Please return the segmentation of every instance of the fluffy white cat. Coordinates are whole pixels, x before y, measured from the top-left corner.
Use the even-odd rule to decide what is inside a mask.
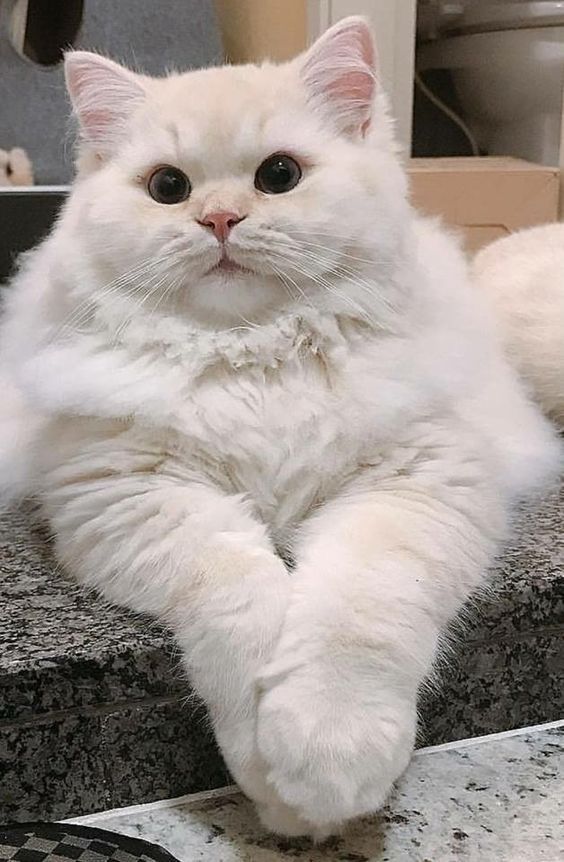
[[[503,344],[509,359],[529,385],[535,397],[546,412],[564,427],[564,224],[550,224],[519,232],[494,243],[482,251],[474,260],[473,267],[474,280],[494,309]]]
[[[50,238],[26,258],[10,290],[1,333],[3,381],[2,472],[14,493],[36,493],[56,535],[56,554],[69,572],[117,603],[157,616],[176,633],[191,681],[207,704],[225,761],[269,828],[287,833],[328,834],[353,817],[378,809],[409,761],[415,739],[417,690],[431,669],[441,629],[483,579],[503,533],[511,501],[547,480],[559,458],[555,437],[505,362],[484,311],[469,287],[463,257],[449,236],[411,211],[382,92],[376,79],[373,41],[364,19],[348,18],[331,29],[307,52],[289,64],[217,68],[153,79],[133,73],[102,57],[80,51],[66,56],[67,84],[81,130],[79,170],[70,198]]]

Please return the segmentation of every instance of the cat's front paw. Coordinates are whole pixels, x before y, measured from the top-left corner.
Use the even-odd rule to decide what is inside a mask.
[[[294,809],[311,826],[310,835],[336,833],[347,820],[378,810],[385,801],[394,782],[407,766],[413,749],[416,720],[415,705],[375,686],[374,680],[358,678],[355,685],[350,679],[343,685],[333,682],[332,688],[322,682],[326,675],[311,664],[307,669],[296,670],[263,692],[259,708],[257,731],[259,749],[268,767],[268,779],[282,800]]]

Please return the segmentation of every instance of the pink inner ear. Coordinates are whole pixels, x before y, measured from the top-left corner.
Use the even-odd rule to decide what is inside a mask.
[[[82,119],[83,126],[92,134],[92,137],[96,137],[96,135],[102,135],[105,130],[109,130],[115,118],[108,110],[98,109],[91,109],[93,110],[83,112]]]
[[[104,84],[102,79],[99,85],[96,78],[101,77],[94,68],[94,73],[78,65],[76,68],[72,68],[68,75],[68,81],[69,89],[73,96],[78,115],[84,130],[90,133],[93,138],[111,124],[112,116],[109,110],[105,107],[100,99],[101,104],[96,104],[96,89],[101,95],[102,91],[100,84]]]
[[[333,98],[342,100],[355,101],[366,104],[372,100],[374,89],[374,80],[371,75],[362,71],[352,70],[343,72],[336,78],[327,84],[327,90]]]
[[[371,32],[366,23],[363,21],[355,26],[350,26],[344,31],[351,43],[356,45],[356,50],[358,50],[366,66],[374,73],[376,64],[375,46]]]
[[[331,103],[334,118],[344,130],[366,132],[370,122],[370,116],[375,87],[375,48],[369,28],[363,19],[352,18],[338,23],[319,39],[308,52],[302,72],[305,82],[313,95]]]
[[[66,56],[65,68],[68,88],[74,108],[82,129],[83,138],[99,148],[110,147],[122,133],[124,124],[135,108],[144,98],[144,93],[139,77],[115,63],[100,56],[84,52],[72,52]]]

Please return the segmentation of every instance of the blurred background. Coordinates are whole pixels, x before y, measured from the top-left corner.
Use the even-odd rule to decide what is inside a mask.
[[[463,229],[470,251],[514,229],[558,218],[561,210],[562,86],[564,67],[564,2],[557,0],[307,0],[137,0],[0,0],[0,187],[0,220],[6,232],[0,244],[0,280],[10,269],[15,252],[32,244],[51,222],[72,176],[72,126],[63,82],[62,55],[67,47],[94,49],[149,74],[229,62],[283,61],[296,55],[329,26],[348,14],[364,14],[370,19],[377,37],[381,80],[390,98],[401,153],[408,162],[415,204]],[[503,198],[493,192],[503,187]],[[525,160],[518,165],[507,158]]]
[[[332,23],[349,14],[366,14],[372,20],[378,39],[382,80],[390,96],[403,152],[417,156],[509,155],[552,166],[559,165],[564,61],[564,3],[533,0],[400,0],[284,0],[167,0],[158,4],[147,0],[0,0],[0,147],[24,147],[32,161],[36,182],[45,185],[68,182],[71,172],[66,136],[68,107],[62,83],[61,54],[69,46],[94,49],[153,74],[216,63],[225,58],[237,63],[291,58]]]

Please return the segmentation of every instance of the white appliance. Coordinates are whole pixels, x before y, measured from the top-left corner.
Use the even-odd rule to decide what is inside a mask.
[[[463,0],[459,2],[421,1],[419,10],[417,67],[420,72],[430,69],[450,69],[467,121],[481,148],[493,155],[512,155],[548,165],[559,164],[564,70],[564,0],[549,2],[530,0]]]

